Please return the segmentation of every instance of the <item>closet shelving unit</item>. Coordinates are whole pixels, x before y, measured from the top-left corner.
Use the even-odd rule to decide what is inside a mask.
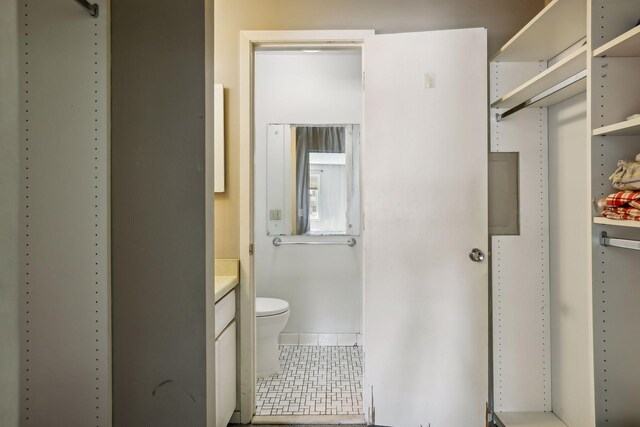
[[[549,128],[548,109],[587,91],[589,62],[592,57],[587,41],[587,0],[553,0],[491,58],[491,151],[519,152],[519,167],[520,232],[518,236],[492,236],[493,372],[492,412],[495,425],[502,427],[568,427],[555,412],[552,397],[551,340],[549,251],[550,247],[549,216]],[[582,129],[584,147],[588,136],[585,125]],[[578,412],[584,409],[573,402],[567,402]],[[585,209],[584,222],[586,227],[591,221]]]
[[[613,220],[608,218],[600,217],[594,217],[594,224],[607,225],[621,227],[640,228],[640,221],[620,220]]]
[[[592,141],[594,148],[593,156],[608,159],[607,163],[594,164],[593,174],[594,178],[594,184],[605,190],[600,192],[600,196],[615,192],[605,179],[616,168],[612,156],[632,160],[640,150],[640,118],[629,120],[620,120],[631,114],[640,113],[640,97],[634,96],[640,88],[640,25],[635,25],[640,18],[640,0],[618,0],[614,1],[592,0],[593,10],[599,12],[594,14],[592,24],[594,44],[592,55],[594,101],[593,106]],[[592,219],[594,224],[618,227],[640,228],[640,222],[627,220],[613,220],[596,216]],[[609,117],[620,119],[612,124]]]
[[[492,103],[490,108],[513,108],[561,84],[568,79],[586,70],[587,58],[587,47],[583,46],[547,69],[529,80]],[[561,89],[535,103],[535,107],[547,107],[553,105],[578,94],[586,91],[586,78],[581,78],[574,83],[564,87]]]
[[[594,129],[592,134],[595,136],[640,136],[640,118],[628,120]]]
[[[637,397],[640,393],[640,370],[637,362],[640,358],[640,309],[640,290],[637,273],[640,262],[640,251],[618,247],[607,247],[600,244],[599,238],[603,232],[624,240],[640,241],[640,221],[612,220],[597,216],[593,218],[591,251],[593,308],[593,347],[596,426],[623,426],[640,425],[640,408]],[[608,180],[619,159],[633,160],[640,151],[640,119],[625,121],[626,117],[640,112],[640,26],[636,26],[640,16],[640,0],[588,0],[593,10],[590,26],[593,51],[590,58],[591,78],[590,128],[591,130],[591,190],[595,198],[600,198],[616,191]]]
[[[502,413],[497,421],[497,425],[501,427],[503,426],[507,427],[511,426],[524,427],[568,427],[552,413],[548,412],[513,412],[511,413]]]
[[[500,120],[526,107],[550,107],[578,94],[586,91],[586,77],[587,47],[583,45],[575,49],[569,49],[585,37],[586,31],[585,25],[586,19],[584,13],[578,13],[584,0],[553,0],[492,57],[491,62],[548,62],[549,67],[491,103],[491,108],[509,108],[504,112],[498,112],[497,120]],[[557,62],[550,64],[550,61],[557,57]]]
[[[640,252],[631,247],[601,243],[602,232],[621,240],[640,241],[640,222],[595,217],[589,201],[615,192],[608,179],[620,159],[633,160],[640,151],[640,119],[624,120],[640,111],[640,25],[640,0],[553,0],[491,59],[491,151],[519,152],[519,180],[520,228],[517,236],[492,236],[492,245],[493,384],[492,407],[494,424],[501,427],[588,427],[640,425],[640,370],[637,362],[640,358],[640,288],[637,274]],[[587,76],[562,85],[580,73]],[[541,98],[539,93],[554,92]]]
[[[585,26],[586,20],[586,14],[575,13],[583,6],[583,0],[553,0],[500,49],[489,61],[494,62],[515,62],[546,61],[557,56],[573,44],[585,36],[586,32]]]
[[[595,57],[640,57],[640,26],[636,26],[613,40],[594,50],[593,55]]]
[[[600,58],[636,58],[640,57],[640,24],[629,30],[598,48],[593,51],[593,57]],[[593,129],[593,136],[640,136],[640,118],[631,120],[627,120]]]

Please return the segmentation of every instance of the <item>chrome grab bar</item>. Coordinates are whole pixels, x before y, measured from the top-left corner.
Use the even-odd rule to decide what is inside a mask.
[[[343,241],[284,241],[279,237],[275,237],[272,242],[274,246],[291,245],[347,245],[351,247],[355,246],[357,242],[355,238],[351,237],[345,242]]]
[[[640,250],[640,241],[624,239],[608,237],[607,232],[602,232],[600,238],[600,245],[607,247],[616,247],[635,250]]]

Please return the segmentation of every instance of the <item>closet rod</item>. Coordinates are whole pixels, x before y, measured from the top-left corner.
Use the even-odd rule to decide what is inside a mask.
[[[89,13],[89,14],[95,18],[97,18],[99,14],[99,5],[94,3],[94,4],[90,3],[86,0],[75,0],[78,4],[85,8]]]
[[[635,250],[640,250],[640,241],[608,237],[607,232],[602,232],[600,238],[600,245],[607,247],[616,247]]]
[[[550,88],[512,108],[502,113],[496,113],[496,121],[498,122],[507,117],[544,99],[560,91],[585,78],[586,78],[587,73],[585,69]]]
[[[272,242],[274,246],[291,245],[347,245],[353,248],[357,243],[355,238],[351,237],[346,242],[338,241],[287,241],[289,242],[282,241],[282,239],[278,237],[275,237]]]

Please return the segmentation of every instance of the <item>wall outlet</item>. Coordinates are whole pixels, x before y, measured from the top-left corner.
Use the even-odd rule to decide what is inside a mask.
[[[282,218],[281,210],[279,209],[273,209],[269,211],[269,214],[270,220],[276,221],[274,220],[281,220]]]

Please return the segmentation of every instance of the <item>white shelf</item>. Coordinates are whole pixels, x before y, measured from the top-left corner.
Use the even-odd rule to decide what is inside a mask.
[[[498,412],[496,414],[504,427],[568,427],[552,412]]]
[[[586,2],[582,0],[553,0],[495,54],[491,61],[516,62],[548,61],[581,39],[586,36]]]
[[[594,217],[593,220],[594,224],[607,225],[626,227],[635,228],[640,228],[640,221],[626,220],[614,220],[606,218],[600,217]]]
[[[640,135],[640,118],[638,118],[598,128],[593,130],[593,136],[604,136],[608,135],[613,136],[629,136]]]
[[[630,30],[599,48],[594,50],[593,55],[595,57],[640,57],[640,25]]]
[[[491,108],[512,108],[531,98],[560,83],[570,77],[585,69],[587,64],[587,47],[584,46],[546,70],[497,100],[491,104]],[[535,105],[542,106],[544,100]],[[586,82],[583,82],[584,89],[582,91],[586,90]]]

